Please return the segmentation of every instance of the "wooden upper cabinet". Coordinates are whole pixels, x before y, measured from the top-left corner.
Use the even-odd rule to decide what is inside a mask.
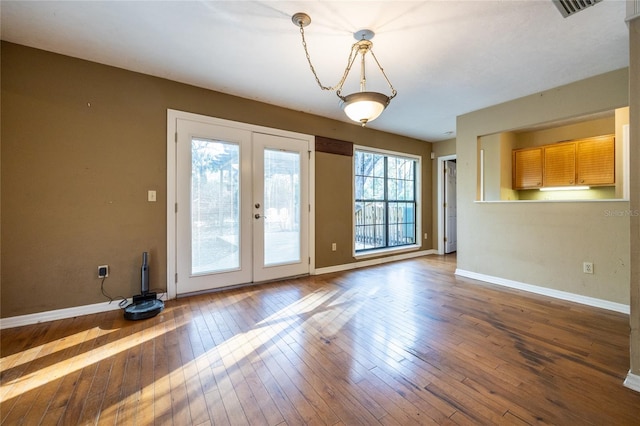
[[[540,188],[542,185],[543,172],[542,165],[542,148],[532,148],[528,149],[513,150],[513,189],[529,189]]]
[[[577,174],[576,184],[580,185],[613,185],[615,182],[615,140],[613,135],[580,140],[576,141],[577,159],[576,158]]]
[[[568,186],[575,185],[576,175],[576,145],[574,142],[562,143],[544,146],[544,171],[543,186],[548,187]]]
[[[613,134],[546,145],[538,147],[513,150],[512,169],[513,175],[513,189],[517,190],[547,187],[556,187],[580,185],[597,186],[610,186],[615,184],[615,139]]]

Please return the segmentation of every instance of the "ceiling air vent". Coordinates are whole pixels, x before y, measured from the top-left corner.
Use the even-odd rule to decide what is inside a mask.
[[[565,18],[583,10],[598,3],[603,0],[552,0],[560,12]]]

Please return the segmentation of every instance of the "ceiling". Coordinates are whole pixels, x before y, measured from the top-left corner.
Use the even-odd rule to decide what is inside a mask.
[[[492,105],[628,66],[628,31],[625,21],[625,0],[606,0],[564,19],[551,0],[451,1],[120,1],[1,1],[1,38],[8,41],[160,77],[347,122],[335,93],[319,89],[311,72],[302,47],[299,29],[290,21],[294,12],[307,12],[313,21],[305,30],[311,59],[323,85],[334,86],[342,76],[356,30],[367,29],[375,31],[373,50],[398,94],[384,113],[367,127],[429,141],[438,141],[455,137],[456,116]],[[391,93],[375,67],[367,65],[367,90]],[[343,93],[356,92],[359,67],[353,70]]]

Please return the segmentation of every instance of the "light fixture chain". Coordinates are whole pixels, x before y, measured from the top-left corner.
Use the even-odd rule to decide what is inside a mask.
[[[337,90],[339,96],[340,89],[342,88],[353,63],[357,55],[358,54],[353,55],[356,48],[357,42],[353,45],[347,61],[347,66],[342,77],[338,83],[334,86],[324,86],[321,82],[311,61],[310,55],[308,51],[307,45],[304,32],[304,27],[301,23],[300,27],[300,31],[302,39],[302,43],[308,63],[318,85],[322,90],[326,90],[331,91]]]
[[[388,84],[392,92],[392,94],[389,98],[389,100],[393,99],[397,94],[397,92],[392,85],[390,81],[376,57],[371,48],[369,51],[374,59],[381,72]]]
[[[323,90],[329,90],[336,91],[336,95],[341,99],[340,106],[351,120],[358,122],[364,127],[369,122],[376,119],[384,110],[397,93],[372,50],[373,43],[369,40],[375,35],[371,30],[361,30],[353,35],[358,41],[352,45],[344,72],[338,84],[332,87],[324,86],[321,82],[311,60],[305,36],[304,28],[311,23],[311,19],[306,13],[300,12],[292,15],[292,21],[299,29],[303,46],[308,64],[319,87]],[[365,55],[369,51],[392,92],[391,96],[387,96],[381,93],[367,91],[365,68],[366,64]],[[361,56],[360,92],[342,96],[341,92],[358,54]]]

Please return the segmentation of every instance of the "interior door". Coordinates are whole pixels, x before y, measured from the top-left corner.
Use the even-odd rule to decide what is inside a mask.
[[[445,231],[445,253],[451,253],[457,250],[457,213],[456,194],[457,174],[456,161],[446,161],[445,166],[445,180],[444,197],[445,203],[444,207]]]
[[[184,294],[241,284],[275,279],[309,273],[308,248],[309,215],[308,186],[308,141],[257,133],[247,130],[186,119],[178,119],[176,126],[176,294]]]

